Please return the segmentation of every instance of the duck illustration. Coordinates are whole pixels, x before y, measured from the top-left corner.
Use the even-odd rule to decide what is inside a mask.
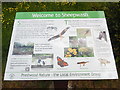
[[[60,38],[64,37],[61,35],[65,34],[65,32],[71,27],[68,27],[64,29],[61,33],[50,38],[47,40],[50,41],[56,39],[60,37]]]

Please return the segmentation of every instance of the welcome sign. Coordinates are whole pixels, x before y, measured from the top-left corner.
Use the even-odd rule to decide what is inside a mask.
[[[65,11],[63,12],[17,12],[16,14],[11,41],[6,68],[4,80],[73,80],[94,79],[118,79],[115,62],[111,45],[111,43],[107,26],[105,16],[103,11]]]

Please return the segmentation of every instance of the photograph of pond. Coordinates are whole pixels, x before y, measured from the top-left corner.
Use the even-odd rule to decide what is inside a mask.
[[[16,55],[32,55],[33,53],[34,43],[29,42],[25,44],[26,43],[14,42],[13,53],[11,54]]]

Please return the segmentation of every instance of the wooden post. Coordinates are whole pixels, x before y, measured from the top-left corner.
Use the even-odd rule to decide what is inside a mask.
[[[57,80],[55,81],[54,82],[54,86],[55,90],[59,90],[57,89],[62,88],[62,90],[65,89],[63,90],[67,90],[68,81],[66,80]]]

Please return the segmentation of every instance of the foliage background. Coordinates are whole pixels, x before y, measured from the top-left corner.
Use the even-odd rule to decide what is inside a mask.
[[[116,68],[120,68],[120,22],[119,24],[120,16],[120,3],[111,3],[105,2],[101,3],[95,2],[96,3],[90,2],[84,2],[86,3],[80,2],[3,2],[2,5],[2,40],[2,68],[3,78],[4,76],[5,68],[6,64],[9,47],[10,43],[13,26],[14,21],[16,12],[33,12],[50,11],[105,11],[105,13],[107,21],[109,31],[112,44],[113,48],[113,50],[117,66],[118,67]],[[20,82],[14,81],[10,82],[6,81],[3,81],[3,88],[26,88],[24,87],[31,88],[44,88],[49,86],[51,82],[52,81],[18,81]],[[96,80],[95,82],[97,82]],[[120,69],[118,70],[119,71]]]

